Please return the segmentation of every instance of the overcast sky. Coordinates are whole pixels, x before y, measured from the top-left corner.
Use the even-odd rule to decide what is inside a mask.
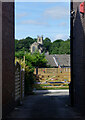
[[[69,2],[53,2],[55,3],[45,2],[16,2],[15,5],[15,38],[17,39],[21,39],[25,38],[29,36],[33,38],[36,38],[38,34],[39,36],[43,35],[44,39],[46,37],[48,37],[53,41],[57,39],[61,39],[65,40],[69,38],[70,34],[70,7]]]

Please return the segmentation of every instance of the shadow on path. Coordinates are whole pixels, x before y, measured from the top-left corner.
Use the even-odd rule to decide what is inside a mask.
[[[13,110],[7,118],[16,119],[20,119],[18,118],[26,119],[24,118],[29,119],[27,118],[32,119],[40,119],[38,120],[45,119],[46,117],[46,120],[47,120],[48,117],[49,119],[66,120],[82,120],[80,116],[80,114],[75,111],[74,110],[71,106],[70,108],[69,101],[69,91],[67,90],[59,90],[49,91],[45,91],[41,90],[43,91],[36,91],[35,94],[37,95],[32,95],[25,97],[24,101],[23,102],[22,106],[19,106]]]

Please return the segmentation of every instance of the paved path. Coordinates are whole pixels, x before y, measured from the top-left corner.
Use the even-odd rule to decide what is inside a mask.
[[[67,90],[41,90],[39,91],[35,91],[36,95],[32,95],[25,97],[24,101],[23,102],[22,106],[19,106],[16,108],[14,110],[8,117],[9,118],[32,118],[34,119],[39,118],[39,120],[41,120],[41,118],[45,119],[46,117],[46,120],[47,120],[47,118],[51,119],[56,118],[58,120],[62,120],[60,119],[65,120],[63,119],[67,120],[71,120],[69,119],[76,120],[82,120],[79,113],[76,113],[69,105],[69,91]]]

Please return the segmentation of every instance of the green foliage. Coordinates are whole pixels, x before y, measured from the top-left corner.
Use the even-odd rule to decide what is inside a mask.
[[[33,66],[38,67],[46,67],[47,61],[43,52],[43,54],[38,53],[40,52],[36,52],[32,54],[33,60],[32,62]]]
[[[27,65],[29,66],[29,62],[30,64],[31,65],[35,67],[46,67],[47,59],[46,61],[44,53],[42,54],[38,53],[40,52],[36,52],[32,54],[30,53],[28,53],[24,56],[26,56]]]
[[[27,94],[27,95],[32,93],[34,81],[34,73],[33,75],[34,69],[32,67],[30,70],[29,66],[26,66],[25,71],[25,94]]]
[[[24,51],[17,51],[19,52],[15,52],[15,57],[22,59],[24,55]]]
[[[30,45],[36,41],[36,39],[32,39],[31,37],[27,37],[27,38],[19,40],[15,40],[15,51],[21,51],[23,48],[24,46],[25,51],[29,51]]]
[[[18,51],[20,52],[15,52],[15,57],[23,59],[23,56],[25,56],[25,62],[27,67],[28,65],[30,69],[36,67],[46,67],[47,61],[45,57],[45,54],[43,54],[45,53],[41,54],[38,52],[32,53],[34,54],[28,53],[30,52]]]
[[[70,40],[69,39],[65,41],[61,40],[57,40],[52,43],[49,53],[50,51],[50,54],[70,54]]]
[[[48,38],[45,38],[43,41],[44,51],[47,52],[47,51],[51,54],[70,54],[70,39],[68,39],[65,41],[64,41],[60,39],[53,41],[55,42],[50,42],[52,41]],[[30,51],[29,49],[31,44],[37,41],[37,40],[35,37],[34,39],[30,37],[27,37],[27,38],[19,40],[15,40],[15,50],[16,52],[23,51],[31,52]],[[17,57],[17,52],[16,54]]]
[[[51,44],[51,40],[49,38],[45,38],[43,41],[44,49],[45,47],[45,52],[50,51]]]

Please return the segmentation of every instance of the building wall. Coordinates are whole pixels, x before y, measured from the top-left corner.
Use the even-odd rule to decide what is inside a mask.
[[[34,42],[30,47],[30,52],[32,53],[36,51],[37,49],[41,54],[43,50],[43,36],[39,37],[38,35],[37,37],[37,42]],[[35,47],[35,51],[33,51],[33,47]]]
[[[39,44],[35,43],[31,45],[30,48],[31,53],[35,52],[37,50],[38,50],[38,45]],[[35,51],[33,51],[33,46],[35,50]]]
[[[73,105],[78,109],[76,110],[80,110],[82,114],[84,114],[85,108],[85,92],[84,94],[85,88],[85,30],[84,32],[85,26],[85,14],[83,19],[81,12],[80,14],[79,10],[79,7],[80,3],[76,2],[74,2],[73,5],[73,10],[75,11],[75,15],[73,21],[73,25],[71,25],[71,29],[73,29],[73,36],[70,37],[72,37],[71,41],[72,39],[72,49],[73,47],[72,60],[71,58],[72,62],[72,71],[73,73],[72,78],[73,94]]]
[[[1,120],[2,116],[2,3],[0,1],[0,120]]]
[[[14,3],[10,2],[3,2],[2,5],[2,111],[3,117],[7,115],[7,113],[9,113],[14,107],[14,89],[15,81],[14,83],[15,78],[14,59],[14,51],[15,53],[14,48]]]
[[[43,45],[43,36],[39,37],[38,35],[37,42],[38,43]]]

